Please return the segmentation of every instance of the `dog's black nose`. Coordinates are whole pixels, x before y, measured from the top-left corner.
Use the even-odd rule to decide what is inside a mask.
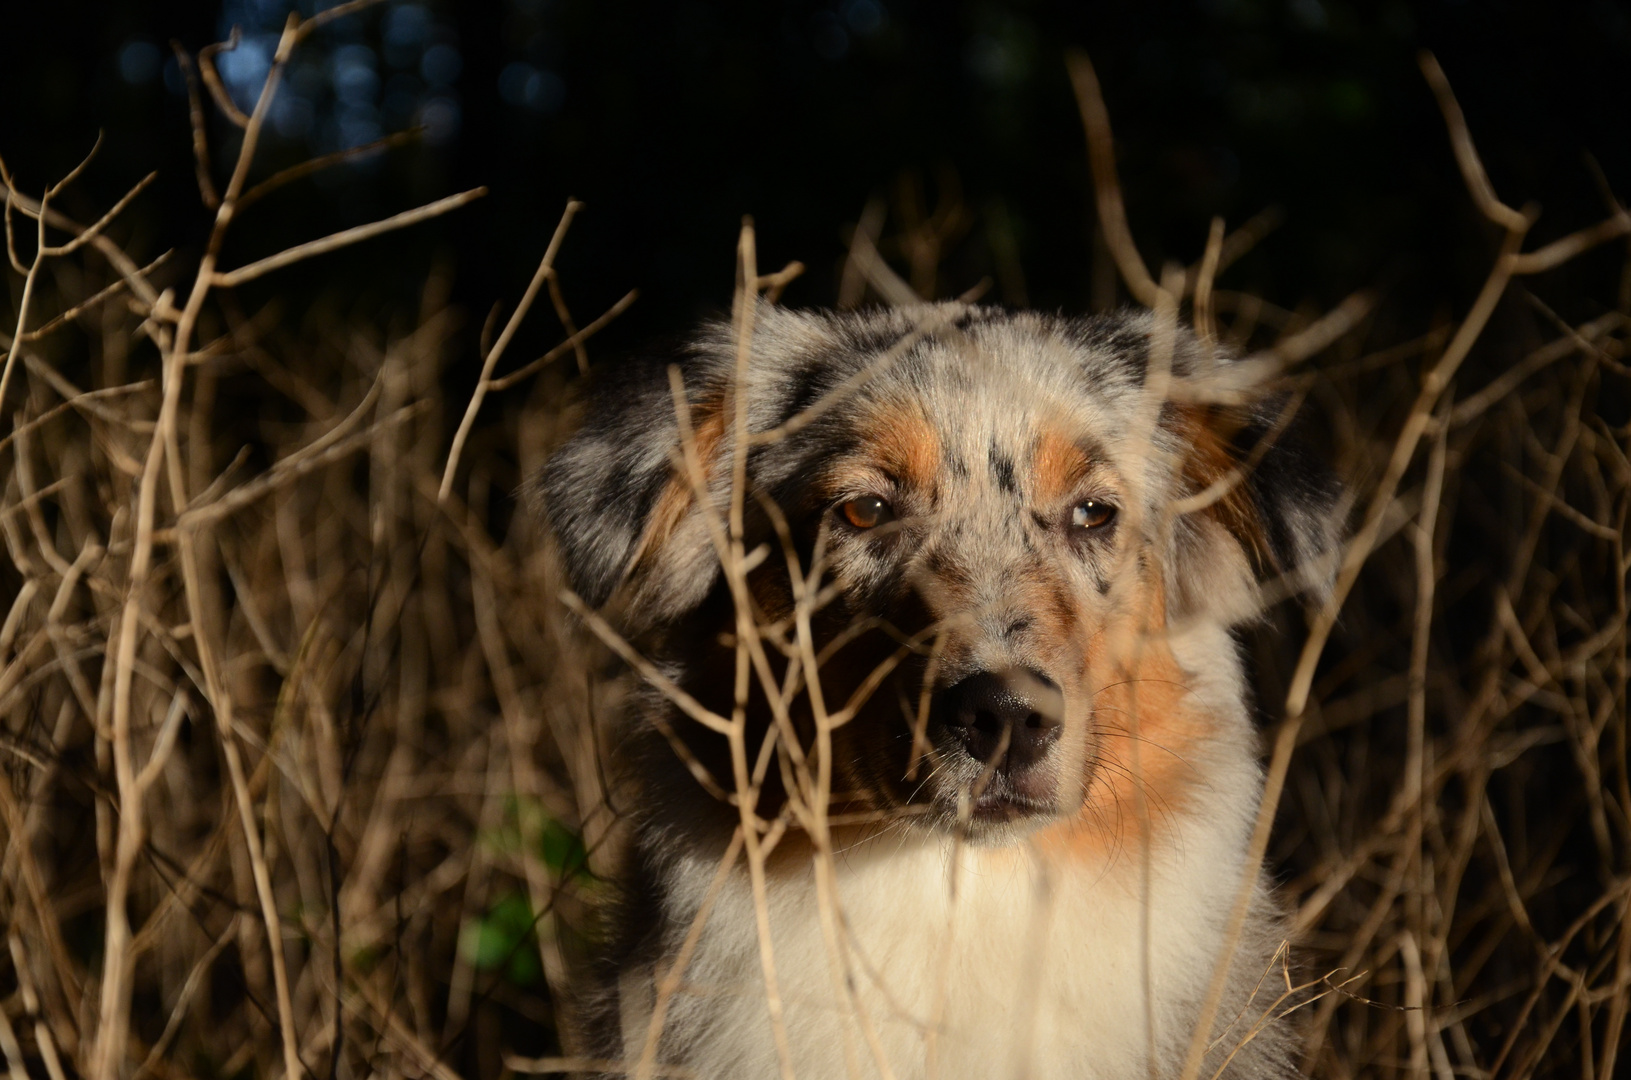
[[[1020,669],[1003,672],[981,672],[966,678],[942,692],[942,717],[949,732],[960,739],[969,755],[1009,775],[1039,763],[1060,735],[1063,711],[1063,696],[1055,682],[1036,672]]]

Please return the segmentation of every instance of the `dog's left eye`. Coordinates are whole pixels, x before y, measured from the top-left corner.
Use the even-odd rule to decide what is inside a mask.
[[[840,510],[847,522],[856,529],[867,530],[892,520],[895,516],[892,508],[888,502],[879,496],[869,495],[848,500],[840,506]]]
[[[1089,499],[1078,504],[1072,509],[1071,520],[1073,527],[1089,530],[1101,529],[1113,522],[1117,512],[1115,507],[1107,503]]]

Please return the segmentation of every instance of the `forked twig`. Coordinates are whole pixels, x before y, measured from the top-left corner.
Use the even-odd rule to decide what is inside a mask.
[[[573,199],[569,199],[538,267],[521,299],[497,340],[485,356],[478,382],[453,440],[439,490],[439,497],[445,500],[449,494],[462,450],[483,401],[492,384],[492,372],[546,280],[553,275],[553,262],[572,220],[584,204]]]

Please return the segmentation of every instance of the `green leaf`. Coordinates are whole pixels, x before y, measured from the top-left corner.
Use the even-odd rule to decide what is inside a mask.
[[[498,899],[480,919],[468,924],[461,933],[460,952],[478,971],[488,972],[502,969],[507,980],[521,986],[535,985],[542,976],[533,910],[528,898],[519,892],[512,892]]]
[[[551,816],[544,823],[539,839],[540,856],[547,867],[563,881],[586,871],[587,859],[585,846],[580,835]]]

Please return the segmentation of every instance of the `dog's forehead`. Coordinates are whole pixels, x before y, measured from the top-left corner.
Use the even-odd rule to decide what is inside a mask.
[[[859,422],[917,427],[926,435],[932,434],[943,450],[966,458],[995,453],[1026,461],[1049,438],[1076,443],[1113,443],[1125,423],[1142,371],[1137,357],[1067,337],[1048,328],[1015,320],[977,326],[956,338],[927,342],[873,380],[856,415]]]

